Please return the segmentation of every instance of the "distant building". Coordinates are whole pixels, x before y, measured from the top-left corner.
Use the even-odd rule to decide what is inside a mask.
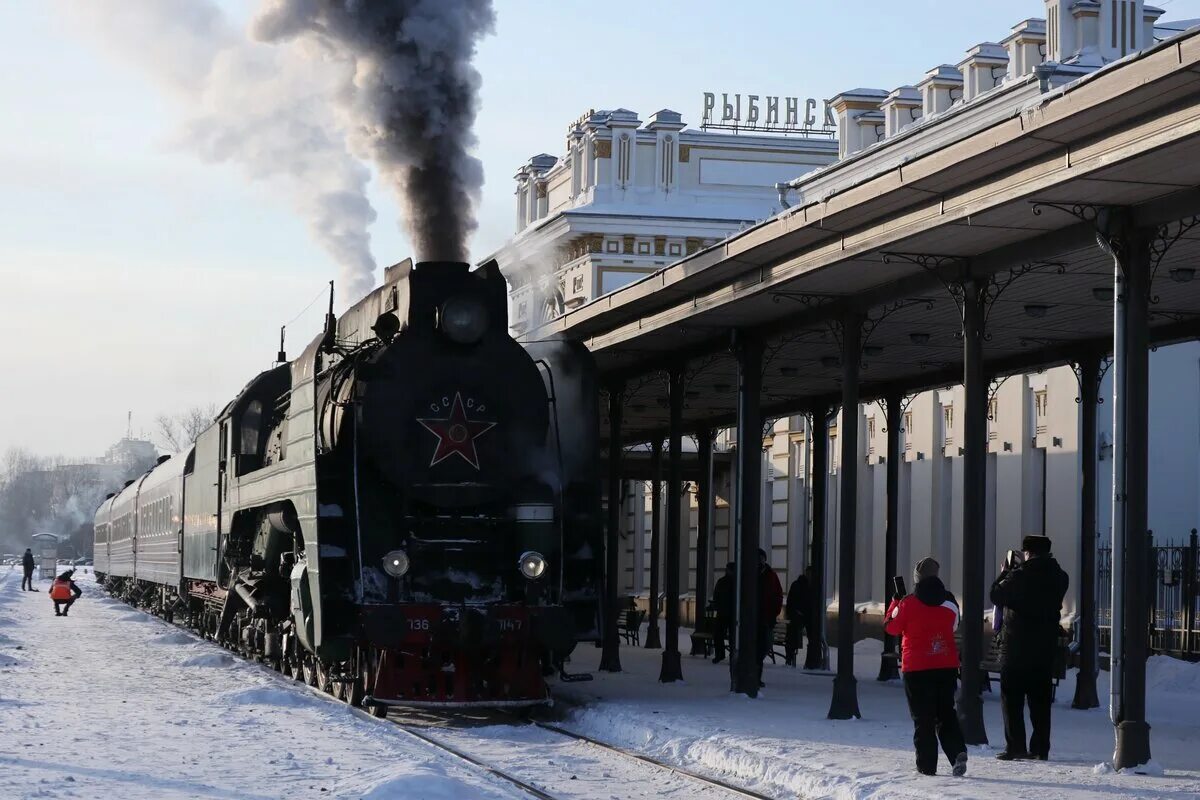
[[[789,136],[687,129],[680,113],[665,109],[652,114],[645,125],[632,110],[589,111],[569,126],[564,157],[541,154],[532,157],[516,173],[516,235],[494,254],[510,284],[510,325],[518,332],[639,279],[781,210],[777,185],[836,161],[837,147],[831,127],[816,135]]]

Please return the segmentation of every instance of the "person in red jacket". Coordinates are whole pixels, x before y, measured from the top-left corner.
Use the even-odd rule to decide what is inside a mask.
[[[777,575],[769,564],[765,550],[760,548],[758,552],[760,568],[759,575],[759,595],[757,640],[758,648],[758,668],[760,688],[766,685],[762,680],[763,661],[772,647],[774,627],[783,605],[783,590]]]
[[[894,597],[885,614],[887,634],[902,637],[901,669],[914,730],[917,769],[922,774],[935,775],[937,771],[937,747],[939,740],[956,776],[965,775],[967,763],[966,747],[955,709],[954,696],[960,662],[954,637],[959,617],[959,608],[952,594],[947,591],[937,575],[938,563],[932,559],[922,559],[914,574],[918,579],[912,595]]]
[[[54,604],[56,616],[68,616],[69,609],[82,592],[73,580],[73,570],[68,570],[58,576],[53,582],[50,593],[50,597]]]

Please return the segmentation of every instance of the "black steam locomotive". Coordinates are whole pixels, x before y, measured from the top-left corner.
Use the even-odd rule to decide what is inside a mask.
[[[599,565],[601,521],[598,467],[598,414],[593,363],[582,346],[561,341],[520,345],[506,331],[506,285],[494,262],[472,272],[465,263],[405,263],[386,269],[384,283],[336,320],[330,312],[324,332],[297,358],[257,375],[185,453],[165,460],[103,503],[95,516],[95,566],[110,590],[377,714],[390,705],[528,705],[549,699],[545,676],[561,666],[577,642],[599,639]]]

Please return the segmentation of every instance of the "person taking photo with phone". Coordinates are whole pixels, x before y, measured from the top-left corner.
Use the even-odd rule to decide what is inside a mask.
[[[967,749],[955,709],[954,698],[960,662],[954,636],[960,614],[957,602],[938,577],[939,565],[932,557],[919,561],[914,571],[914,594],[902,596],[903,580],[896,578],[897,591],[886,612],[886,630],[889,635],[901,636],[901,668],[906,695],[913,723],[917,770],[923,775],[936,775],[939,743],[952,766],[954,776],[963,776],[967,767]]]

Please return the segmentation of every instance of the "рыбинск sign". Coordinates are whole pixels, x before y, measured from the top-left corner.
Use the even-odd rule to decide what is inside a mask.
[[[812,98],[746,95],[744,104],[742,94],[721,93],[721,106],[719,119],[717,115],[717,94],[705,91],[701,128],[736,129],[752,129],[769,132],[773,130],[798,132],[802,131],[825,132],[837,126],[829,102]],[[820,106],[823,112],[819,120],[817,111]]]

